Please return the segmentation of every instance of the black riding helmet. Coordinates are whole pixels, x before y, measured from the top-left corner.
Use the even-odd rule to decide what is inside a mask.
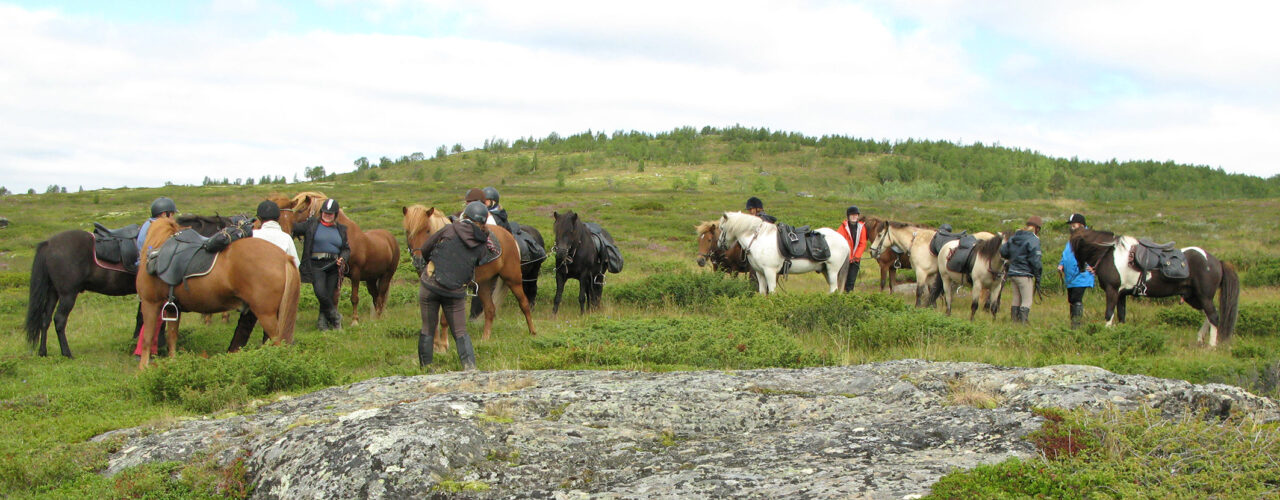
[[[486,223],[489,213],[483,202],[477,201],[472,201],[465,206],[463,213],[463,217],[471,221],[477,225],[483,225]]]
[[[860,215],[859,207],[855,206],[849,206],[846,211],[846,216],[851,215],[857,214]]]
[[[280,209],[276,203],[268,200],[263,200],[258,206],[256,210],[256,217],[261,221],[275,221],[279,219],[280,215]]]
[[[157,217],[166,212],[177,212],[176,204],[172,199],[165,197],[161,197],[152,202],[150,209],[152,217]]]
[[[322,206],[320,210],[321,213],[337,214],[340,209],[339,203],[334,199],[330,198],[325,201]]]
[[[483,193],[486,200],[493,201],[495,205],[500,203],[500,195],[497,189],[491,186],[483,188]]]
[[[758,197],[752,196],[746,202],[746,209],[749,210],[754,208],[763,209],[763,202]]]

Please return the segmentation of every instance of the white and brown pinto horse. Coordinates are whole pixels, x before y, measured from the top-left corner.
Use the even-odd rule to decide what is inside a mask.
[[[951,315],[954,295],[958,287],[968,284],[972,287],[970,321],[974,320],[978,309],[979,300],[983,301],[983,309],[991,313],[994,320],[999,310],[1000,300],[1003,284],[1003,270],[1004,260],[998,250],[1005,240],[1004,233],[979,232],[972,235],[979,241],[971,251],[975,252],[973,267],[967,274],[950,271],[947,267],[947,262],[959,245],[959,240],[950,241],[941,247],[937,260],[937,264],[942,283],[947,315]]]
[[[879,232],[869,247],[872,257],[878,259],[883,252],[895,246],[905,250],[910,259],[912,268],[916,274],[916,307],[926,305],[933,306],[941,292],[941,286],[937,260],[929,249],[930,243],[936,233],[935,229],[898,222],[889,221]]]
[[[1100,284],[1104,289],[1107,302],[1105,316],[1110,327],[1117,318],[1120,323],[1125,323],[1125,302],[1128,295],[1136,295],[1135,288],[1141,280],[1145,286],[1144,296],[1155,297],[1179,296],[1190,306],[1204,312],[1206,318],[1198,332],[1197,340],[1202,343],[1207,332],[1210,348],[1230,339],[1238,314],[1239,278],[1232,265],[1219,260],[1198,246],[1181,248],[1191,274],[1185,279],[1168,279],[1157,270],[1145,271],[1146,276],[1132,264],[1132,254],[1139,241],[1132,236],[1116,235],[1110,232],[1082,229],[1071,235],[1069,241],[1081,270],[1092,267]],[[1219,308],[1214,308],[1213,297],[1220,291]]]
[[[749,265],[758,278],[758,290],[762,295],[776,292],[778,274],[782,269],[785,260],[778,246],[778,233],[776,224],[766,222],[756,216],[738,212],[725,212],[719,222],[720,232],[718,247],[728,249],[735,241],[744,249]],[[819,272],[824,274],[829,286],[829,293],[836,293],[843,285],[851,250],[843,236],[829,228],[818,228],[817,232],[821,233],[827,241],[831,255],[826,261],[815,261],[808,259],[793,258],[787,274]]]

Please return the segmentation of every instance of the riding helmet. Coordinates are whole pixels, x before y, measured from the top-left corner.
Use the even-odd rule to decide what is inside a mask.
[[[500,194],[496,188],[490,186],[486,187],[482,190],[485,199],[492,201],[496,204],[498,204],[500,199]]]
[[[275,221],[279,219],[280,215],[280,209],[276,203],[268,200],[263,200],[258,206],[256,210],[256,217],[261,221]]]
[[[763,202],[758,197],[752,196],[746,202],[746,210],[755,209],[764,209]]]
[[[338,203],[335,199],[330,198],[325,201],[322,206],[320,210],[321,213],[336,214],[340,211],[340,207]]]
[[[1026,220],[1026,225],[1035,227],[1041,230],[1043,222],[1041,217],[1037,216],[1031,216]]]
[[[1073,213],[1069,218],[1067,222],[1069,223],[1078,223],[1083,225],[1087,225],[1086,222],[1085,216],[1079,213]]]
[[[482,189],[478,188],[472,188],[466,192],[464,202],[469,203],[475,201],[483,202],[485,199],[485,195]]]
[[[846,216],[851,215],[857,214],[861,215],[858,207],[856,206],[849,206],[846,211]]]
[[[467,204],[463,212],[463,217],[478,225],[485,225],[489,213],[482,201],[472,201]]]
[[[165,197],[161,197],[152,202],[150,209],[152,217],[157,217],[166,212],[177,212],[176,204],[172,199]]]

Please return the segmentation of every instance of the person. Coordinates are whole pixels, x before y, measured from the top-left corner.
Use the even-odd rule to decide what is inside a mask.
[[[1039,283],[1042,272],[1042,253],[1038,235],[1042,226],[1042,219],[1038,216],[1032,216],[1026,222],[1024,228],[1017,231],[1000,248],[1001,256],[1008,261],[1007,275],[1013,283],[1013,296],[1011,310],[1011,318],[1014,323],[1027,323],[1036,287]]]
[[[1083,297],[1086,290],[1093,287],[1095,281],[1092,269],[1081,271],[1069,241],[1064,248],[1057,270],[1062,274],[1064,286],[1066,287],[1070,313],[1070,324],[1072,329],[1078,328],[1083,320]],[[1086,226],[1085,215],[1078,213],[1073,213],[1068,220],[1069,233],[1074,233]]]
[[[865,224],[861,219],[860,212],[857,206],[849,206],[846,211],[846,219],[840,226],[837,232],[844,237],[849,244],[851,251],[843,291],[849,292],[853,290],[860,267],[860,261],[866,247],[866,233]]]
[[[508,212],[500,205],[500,194],[496,188],[489,186],[482,189],[484,196],[484,202],[490,214],[497,225],[502,227],[509,232],[512,232],[508,217]]]
[[[766,222],[777,224],[777,219],[774,217],[764,212],[764,208],[762,200],[757,197],[753,196],[746,201],[746,212],[750,214],[761,218]]]
[[[424,273],[420,279],[419,301],[422,324],[418,344],[418,355],[421,368],[429,367],[433,362],[434,337],[439,324],[439,315],[442,308],[447,323],[455,338],[459,359],[464,370],[476,370],[476,361],[473,347],[466,330],[465,300],[468,285],[473,282],[475,269],[486,255],[488,234],[485,223],[489,213],[482,201],[472,201],[464,208],[461,219],[434,234],[421,246],[421,254],[427,261],[435,264],[431,274]]]
[[[280,216],[280,210],[277,204],[268,200],[263,200],[256,209],[256,218],[261,222],[261,227],[253,231],[253,237],[263,239],[282,249],[292,260],[296,267],[300,266],[296,248],[291,236],[283,232],[278,220]],[[229,352],[237,351],[246,344],[253,329],[257,322],[256,316],[249,308],[243,307],[229,348]],[[268,339],[264,330],[263,339],[264,343]]]
[[[140,263],[140,258],[144,253],[153,250],[149,247],[144,248],[147,235],[152,223],[158,219],[172,219],[175,215],[177,210],[176,203],[168,197],[160,197],[153,201],[149,208],[151,216],[141,227],[135,242],[139,257],[139,262],[135,263],[136,268]],[[137,343],[134,353],[135,357],[140,357],[142,353],[142,330],[140,326],[137,335]],[[154,338],[150,345],[150,352],[153,356],[158,353],[159,342]],[[157,329],[156,337],[160,338],[165,326],[163,321]],[[137,314],[138,324],[142,325],[141,306],[140,302]]]
[[[342,274],[342,270],[350,256],[350,250],[346,226],[337,221],[340,205],[335,199],[330,198],[324,201],[321,207],[319,217],[312,217],[295,228],[295,232],[303,235],[303,250],[300,266],[300,272],[303,281],[312,283],[319,305],[317,328],[323,331],[342,327],[342,316],[337,309],[335,302],[337,287]]]

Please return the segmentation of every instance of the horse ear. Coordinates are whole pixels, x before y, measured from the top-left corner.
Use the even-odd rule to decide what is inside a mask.
[[[436,207],[432,207],[428,209],[426,213],[428,217],[429,217],[433,216],[436,212]]]
[[[561,215],[557,212],[559,211],[553,211],[553,218],[554,220],[558,220],[560,216]]]
[[[402,213],[403,215],[407,215],[408,210],[406,209],[409,207],[405,206],[402,206]]]

